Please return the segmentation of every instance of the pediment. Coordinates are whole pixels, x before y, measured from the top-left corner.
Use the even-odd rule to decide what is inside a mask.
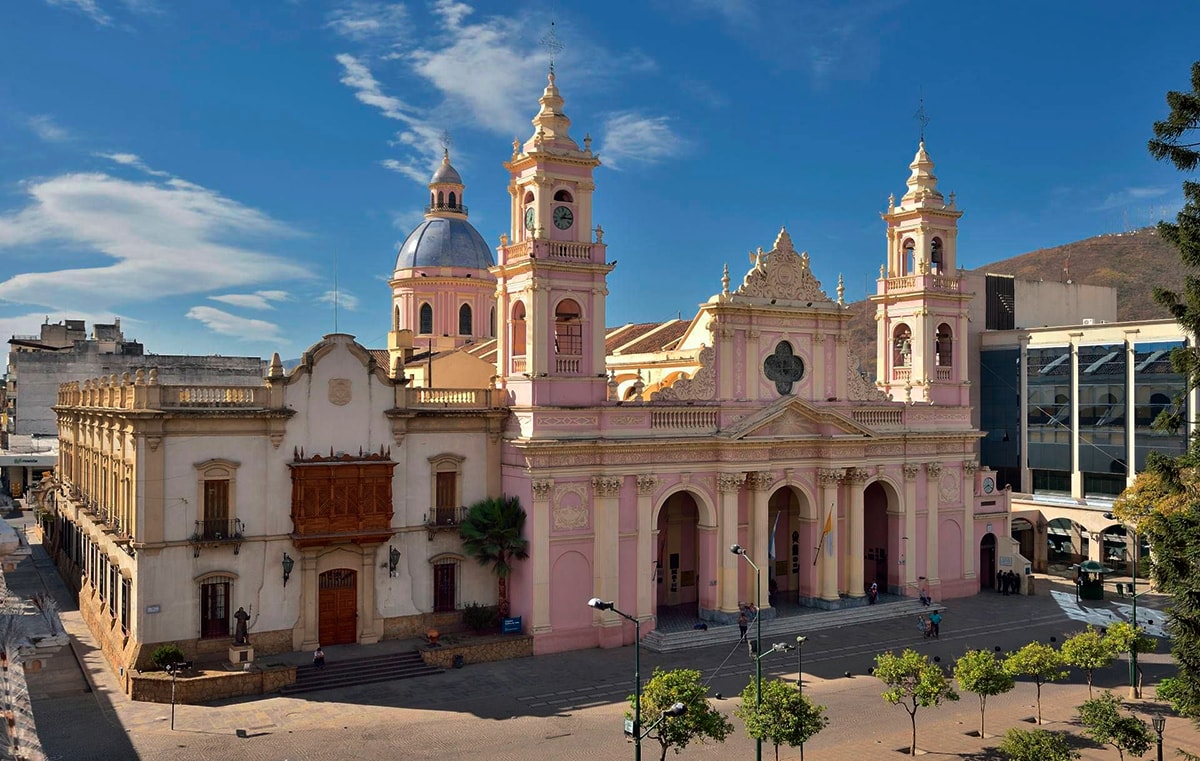
[[[769,407],[738,422],[727,431],[728,437],[736,439],[779,438],[809,438],[848,435],[870,436],[873,432],[834,410],[819,408],[793,396],[782,399]]]

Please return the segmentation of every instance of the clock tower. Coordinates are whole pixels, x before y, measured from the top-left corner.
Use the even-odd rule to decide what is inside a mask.
[[[876,303],[878,385],[895,401],[956,406],[970,405],[967,363],[968,310],[971,294],[964,293],[956,262],[957,221],[964,213],[956,208],[953,192],[948,203],[938,189],[933,164],[922,140],[912,164],[906,192],[898,205],[890,195],[887,212],[881,215],[887,226],[888,256],[877,283],[877,293],[869,298]]]
[[[601,163],[586,137],[582,149],[568,134],[570,120],[563,111],[563,102],[552,69],[533,122],[534,134],[522,144],[514,140],[512,157],[504,166],[510,171],[511,227],[509,234],[502,236],[497,265],[491,271],[497,278],[497,310],[503,317],[504,330],[498,332],[497,368],[516,405],[585,405],[603,402],[607,394],[605,374],[605,323],[606,277],[610,270],[600,227],[593,228],[592,211],[593,171]]]

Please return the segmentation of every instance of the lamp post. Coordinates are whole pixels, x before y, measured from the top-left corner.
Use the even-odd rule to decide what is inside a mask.
[[[807,639],[806,636],[797,636],[795,649],[796,648],[798,655],[798,682],[797,684],[799,693],[802,694],[803,690],[802,667],[802,648]]]
[[[686,712],[687,708],[685,704],[681,702],[676,702],[671,706],[663,710],[658,718],[647,727],[644,733],[639,732],[636,736],[638,745],[636,747],[640,748],[640,740],[650,734],[657,726],[668,718],[682,715]]]
[[[1122,523],[1126,530],[1132,534],[1133,544],[1133,550],[1131,554],[1131,576],[1130,593],[1132,604],[1131,612],[1133,625],[1133,637],[1130,649],[1129,673],[1130,685],[1130,698],[1135,699],[1140,697],[1137,679],[1137,651],[1139,642],[1137,608],[1137,565],[1140,548],[1138,535],[1135,527]],[[1104,517],[1110,520],[1117,520],[1115,515],[1110,512],[1105,512]]]
[[[594,597],[587,602],[590,607],[601,611],[608,610],[632,622],[635,627],[635,669],[634,720],[633,733],[635,745],[635,761],[641,761],[641,740],[643,736],[640,721],[641,712],[640,649],[640,622],[635,616],[631,616],[615,608],[614,602],[604,601]],[[677,703],[663,713],[662,717],[651,725],[651,729],[665,718],[668,712],[683,704]],[[670,715],[681,715],[682,711]]]
[[[761,663],[762,649],[761,588],[761,570],[748,556],[745,549],[737,544],[730,546],[731,554],[739,555],[751,565],[756,574],[756,639],[755,652],[759,657],[755,660],[756,698],[756,713],[761,707],[761,690],[762,674]],[[762,739],[756,739],[756,761],[762,761]]]
[[[1165,727],[1165,716],[1159,714],[1152,717],[1152,726],[1157,736],[1157,761],[1163,761],[1163,734]]]

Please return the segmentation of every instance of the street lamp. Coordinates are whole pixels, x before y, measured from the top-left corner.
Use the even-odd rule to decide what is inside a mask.
[[[643,736],[640,723],[641,710],[640,651],[640,622],[635,616],[631,616],[615,608],[615,604],[610,601],[603,601],[593,596],[587,603],[590,607],[601,611],[608,610],[632,622],[635,627],[635,668],[634,719],[633,733],[635,744],[635,761],[641,761],[641,740]],[[650,727],[655,726],[671,711],[677,707],[684,708],[683,704],[677,703],[663,713],[663,716]],[[681,711],[672,715],[680,715]]]
[[[802,694],[803,689],[802,670],[802,648],[807,639],[807,636],[797,636],[795,649],[796,648],[798,655],[798,691]]]
[[[1165,727],[1165,716],[1159,714],[1152,717],[1152,726],[1157,736],[1157,761],[1163,761],[1163,734]]]
[[[730,546],[731,554],[739,555],[754,568],[756,575],[756,609],[755,613],[756,619],[756,652],[760,657],[755,660],[756,678],[756,713],[761,707],[761,693],[762,671],[761,666],[762,644],[761,591],[761,570],[748,556],[745,549],[737,544]],[[756,761],[762,761],[762,739],[756,739]]]
[[[1139,641],[1137,611],[1137,593],[1136,589],[1137,577],[1137,567],[1140,551],[1139,539],[1136,527],[1122,522],[1127,531],[1132,533],[1133,547],[1131,562],[1131,575],[1130,594],[1132,602],[1133,637],[1130,649],[1130,665],[1129,669],[1130,689],[1130,698],[1135,699],[1140,697],[1137,680],[1137,652]],[[1109,511],[1103,514],[1106,519],[1113,520],[1118,520],[1114,514]]]
[[[649,735],[657,726],[668,718],[682,715],[686,712],[687,708],[685,704],[681,702],[677,702],[666,709],[662,711],[660,716],[646,728],[645,732],[636,734],[638,746],[640,749],[640,740]]]

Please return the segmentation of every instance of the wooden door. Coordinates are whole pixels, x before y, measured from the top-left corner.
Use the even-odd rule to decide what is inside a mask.
[[[357,573],[349,569],[336,569],[319,575],[319,600],[318,609],[319,623],[318,636],[321,645],[348,644],[356,642],[357,628]]]

